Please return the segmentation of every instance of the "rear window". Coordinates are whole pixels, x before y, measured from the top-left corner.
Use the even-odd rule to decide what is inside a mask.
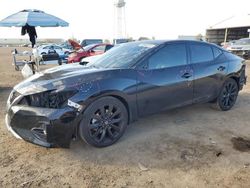
[[[215,58],[219,57],[222,53],[223,52],[219,49],[215,47],[213,47],[214,58]]]
[[[192,63],[196,63],[212,61],[214,59],[213,54],[212,48],[210,46],[201,44],[192,44],[190,45],[191,53],[191,61]]]

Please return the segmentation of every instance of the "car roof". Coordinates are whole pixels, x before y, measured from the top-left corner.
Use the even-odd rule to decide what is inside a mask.
[[[181,42],[190,43],[205,44],[213,46],[222,50],[224,51],[226,50],[217,45],[212,43],[204,42],[206,41],[190,40],[176,39],[174,40],[147,40],[139,41],[127,42],[129,43],[150,44],[158,45],[174,42]],[[124,43],[122,44],[127,44],[125,43]]]

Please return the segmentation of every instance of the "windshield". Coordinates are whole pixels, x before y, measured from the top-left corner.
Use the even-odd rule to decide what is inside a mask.
[[[250,45],[250,39],[246,38],[248,39],[244,39],[236,40],[234,43],[234,44],[239,45]]]
[[[94,47],[95,45],[96,47],[96,44],[93,44],[83,47],[84,50],[87,51]]]
[[[128,43],[122,44],[117,47],[115,47],[110,50],[102,55],[97,61],[89,63],[87,66],[101,67],[106,68],[128,68],[133,64],[135,59],[137,58],[145,52],[157,46],[156,45],[156,44],[151,43],[131,42],[132,43]]]

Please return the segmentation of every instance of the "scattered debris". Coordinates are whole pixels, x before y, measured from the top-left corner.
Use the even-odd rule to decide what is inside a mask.
[[[29,181],[27,181],[22,183],[21,182],[20,187],[24,187],[30,185],[31,182]]]
[[[242,152],[246,152],[250,151],[250,140],[245,139],[241,137],[233,137],[231,140],[231,141],[233,144],[234,149],[235,149]]]
[[[244,163],[244,168],[248,168],[250,165],[250,163],[246,163],[245,165]]]
[[[222,153],[221,151],[220,151],[218,152],[216,152],[216,156],[218,157],[223,154]]]
[[[138,165],[141,171],[148,171],[148,168],[143,165],[144,164],[138,163]]]
[[[194,155],[195,154],[191,154],[189,151],[185,150],[181,152],[181,154],[180,158],[184,160],[192,160],[192,159]]]
[[[210,143],[214,145],[217,144],[216,142],[211,139],[213,138],[209,138]]]
[[[215,141],[211,141],[211,144],[215,145],[217,143]]]

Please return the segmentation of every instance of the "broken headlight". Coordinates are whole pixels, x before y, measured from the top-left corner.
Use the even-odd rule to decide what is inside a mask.
[[[21,100],[19,104],[20,104],[37,107],[52,108],[60,108],[67,104],[67,100],[75,94],[76,94],[77,91],[71,91],[73,90],[67,91],[61,91],[51,90],[53,91],[48,91],[40,93],[30,95],[26,96]]]

